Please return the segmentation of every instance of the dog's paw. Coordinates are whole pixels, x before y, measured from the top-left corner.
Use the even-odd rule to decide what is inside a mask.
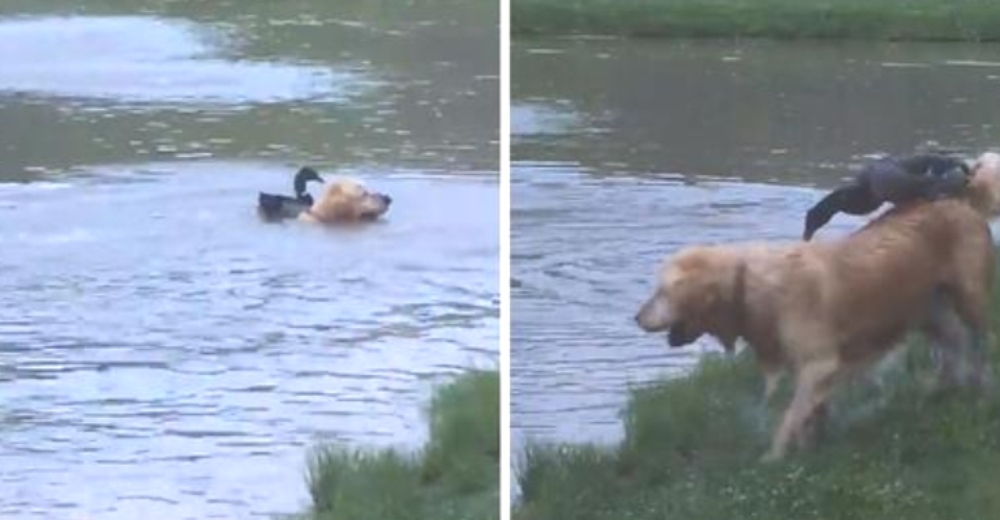
[[[783,458],[783,454],[776,450],[772,449],[760,457],[759,462],[762,464],[771,464],[775,463],[779,461]]]

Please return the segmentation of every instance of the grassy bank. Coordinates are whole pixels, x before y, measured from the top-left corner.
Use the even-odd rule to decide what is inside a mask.
[[[925,346],[915,343],[900,360],[874,378],[879,384],[859,382],[839,390],[831,406],[831,420],[820,446],[807,454],[794,453],[777,465],[761,465],[756,461],[768,445],[771,426],[790,397],[787,383],[770,412],[760,403],[762,383],[748,354],[729,360],[717,355],[702,361],[691,376],[657,383],[634,391],[624,413],[625,437],[618,447],[570,446],[531,447],[520,475],[522,502],[513,515],[514,520],[725,519],[830,519],[986,520],[1000,518],[1000,386],[984,393],[965,389],[931,392],[927,390],[933,369]],[[1000,356],[994,343],[992,362],[994,374],[1000,373]],[[994,290],[994,309],[1000,309],[1000,290]],[[994,337],[1000,328],[994,321]]]
[[[511,0],[511,27],[514,35],[594,34],[628,36],[691,37],[834,38],[877,40],[965,41],[1000,41],[1000,2],[989,0],[957,0],[945,2],[934,0],[835,0],[813,1],[791,0]]]
[[[312,504],[309,512],[299,518],[313,520],[485,520],[499,518],[499,376],[497,372],[472,372],[437,390],[429,411],[430,439],[426,447],[417,453],[406,453],[393,450],[359,451],[327,446],[316,449],[309,464],[308,482]]]

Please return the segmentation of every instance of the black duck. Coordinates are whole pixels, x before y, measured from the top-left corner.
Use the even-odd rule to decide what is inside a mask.
[[[929,153],[900,158],[894,157],[884,157],[869,162],[851,182],[832,191],[807,211],[802,239],[809,241],[816,231],[828,222],[839,212],[858,216],[872,213],[884,203],[899,204],[918,199],[932,200],[937,198],[961,196],[967,187],[971,172],[969,166],[962,160],[948,155]]]
[[[283,195],[260,192],[258,199],[258,212],[264,220],[275,221],[297,218],[299,214],[311,207],[314,201],[312,197],[307,191],[306,187],[308,182],[313,181],[323,183],[323,180],[316,171],[309,167],[302,167],[294,177],[293,185],[295,196],[291,197]]]

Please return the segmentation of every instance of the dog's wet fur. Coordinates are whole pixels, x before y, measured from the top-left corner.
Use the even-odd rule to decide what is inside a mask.
[[[305,212],[298,217],[301,221],[332,225],[350,223],[368,222],[376,220],[384,215],[389,210],[393,198],[387,194],[370,190],[359,182],[348,179],[341,179],[331,183],[318,200]]]
[[[907,331],[917,328],[930,338],[934,347],[947,361],[960,353],[970,357],[975,370],[966,382],[980,385],[986,380],[986,351],[990,298],[995,268],[992,235],[983,215],[963,200],[946,198],[930,201],[919,200],[898,205],[850,235],[836,240],[781,243],[744,243],[687,247],[664,263],[655,292],[641,307],[635,321],[646,332],[665,332],[672,348],[689,344],[704,334],[715,337],[730,351],[739,337],[748,342],[765,377],[765,399],[770,401],[782,373],[789,369],[794,379],[794,395],[762,461],[784,458],[792,442],[804,447],[825,419],[827,399],[835,386],[850,375],[884,357],[898,344]],[[938,368],[941,380],[954,380],[954,363],[946,361]]]

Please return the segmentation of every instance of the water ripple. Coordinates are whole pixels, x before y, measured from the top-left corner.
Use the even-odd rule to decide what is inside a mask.
[[[0,71],[0,93],[35,96],[52,96],[71,100],[104,99],[130,104],[171,106],[193,103],[239,107],[245,111],[247,103],[274,103],[296,100],[337,101],[356,89],[362,77],[353,70],[335,70],[328,66],[242,60],[234,61],[217,58],[224,35],[211,33],[208,28],[191,23],[150,17],[119,16],[115,17],[57,17],[0,19],[0,53],[6,57]],[[100,107],[81,106],[80,113],[107,112]]]
[[[0,517],[30,517],[23,509],[44,493],[46,509],[83,509],[100,518],[123,518],[156,502],[170,518],[206,518],[204,503],[232,504],[235,510],[293,510],[301,503],[303,450],[320,437],[356,444],[418,444],[426,438],[423,410],[432,382],[470,367],[495,365],[498,341],[497,270],[497,188],[495,179],[375,175],[365,178],[368,184],[392,194],[396,202],[386,221],[359,232],[331,232],[298,223],[275,227],[259,222],[253,212],[257,190],[287,192],[289,169],[266,164],[202,162],[100,167],[68,180],[64,190],[45,185],[0,185],[0,204],[17,208],[0,221],[0,268],[9,273],[0,279],[0,380],[5,402],[0,414],[2,485]],[[116,483],[81,497],[80,480]],[[189,511],[190,496],[207,497]],[[144,182],[120,182],[122,178],[144,177]],[[18,492],[36,498],[17,501]]]

